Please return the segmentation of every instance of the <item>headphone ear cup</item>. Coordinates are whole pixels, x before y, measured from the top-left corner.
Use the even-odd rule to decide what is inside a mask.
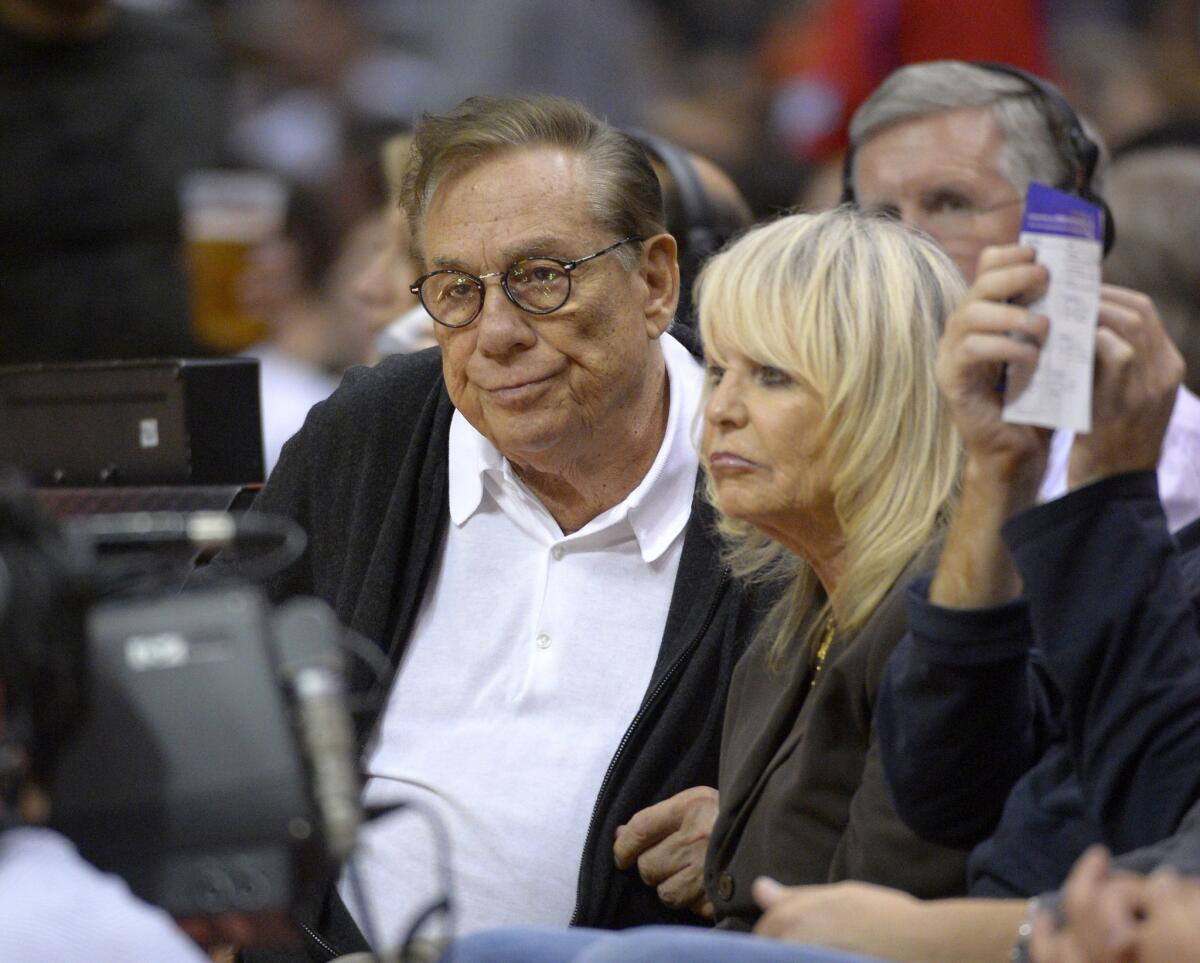
[[[689,230],[687,236],[689,258],[693,258],[698,266],[716,252],[720,242],[715,233],[706,225],[694,225]]]
[[[1104,223],[1103,252],[1106,257],[1110,253],[1115,242],[1116,235],[1115,218],[1111,208],[1105,200],[1088,188],[1087,190],[1080,191],[1079,196],[1083,199],[1100,207],[1103,213]]]

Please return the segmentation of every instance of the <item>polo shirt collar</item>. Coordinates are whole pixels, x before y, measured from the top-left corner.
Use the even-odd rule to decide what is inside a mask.
[[[597,517],[563,541],[582,539],[599,530],[627,521],[645,562],[650,563],[664,554],[686,525],[690,515],[699,457],[691,434],[703,387],[703,369],[685,348],[668,333],[660,337],[669,383],[668,421],[661,446],[647,474],[625,500]],[[461,527],[483,504],[486,479],[505,486],[521,484],[510,464],[491,443],[474,428],[458,410],[452,417],[449,439],[449,508],[452,522]]]

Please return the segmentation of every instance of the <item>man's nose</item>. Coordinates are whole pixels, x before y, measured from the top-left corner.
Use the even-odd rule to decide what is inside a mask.
[[[481,310],[474,323],[477,328],[477,349],[490,356],[499,356],[521,348],[529,347],[536,343],[537,335],[533,327],[534,317],[512,302],[503,289],[499,277],[484,278],[483,302]]]

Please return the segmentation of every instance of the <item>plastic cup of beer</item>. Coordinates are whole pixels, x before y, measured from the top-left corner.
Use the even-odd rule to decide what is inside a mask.
[[[266,319],[252,315],[242,306],[237,287],[255,246],[282,233],[287,203],[287,187],[279,177],[262,171],[196,171],[185,178],[181,191],[184,230],[192,298],[192,329],[196,340],[202,345],[220,352],[236,352],[264,339],[268,332]]]

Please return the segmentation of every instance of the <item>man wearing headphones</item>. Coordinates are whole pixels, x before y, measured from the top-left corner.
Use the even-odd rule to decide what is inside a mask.
[[[842,200],[866,209],[889,213],[931,235],[954,261],[968,282],[974,282],[981,252],[989,245],[1013,244],[1018,239],[1026,190],[1032,180],[1074,193],[1104,208],[1106,218],[1105,251],[1115,238],[1113,220],[1099,192],[1102,173],[1102,150],[1058,90],[1036,77],[1006,65],[937,61],[907,66],[893,73],[859,108],[850,124],[851,149],[845,163]],[[1200,516],[1200,399],[1180,388],[1159,465],[1159,492],[1173,531]],[[1067,467],[1073,434],[1057,432],[1040,493],[1044,501],[1062,494],[1067,488]]]
[[[84,861],[66,838],[41,826],[49,804],[42,787],[49,785],[58,754],[80,722],[86,685],[83,566],[54,524],[40,514],[28,492],[0,473],[0,959],[14,963],[88,963],[101,960],[148,960],[187,963],[202,963],[206,959],[163,912],[137,900],[120,879],[100,872]]]

